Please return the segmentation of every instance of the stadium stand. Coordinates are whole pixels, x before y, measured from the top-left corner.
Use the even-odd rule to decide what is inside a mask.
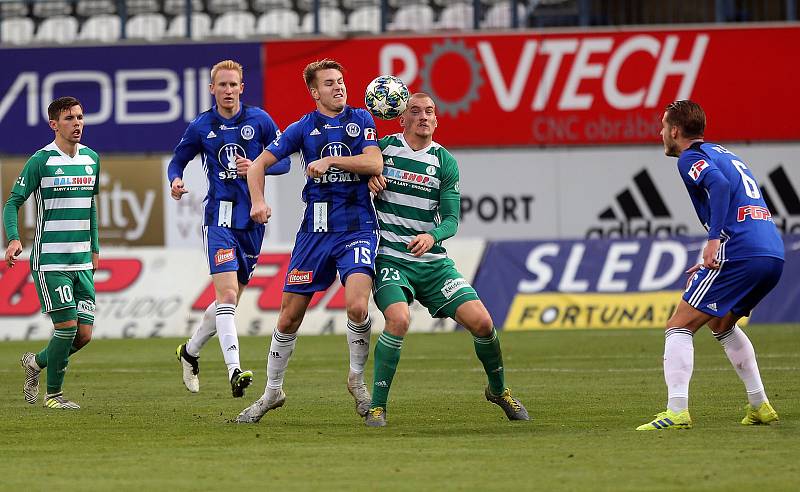
[[[49,1],[47,2],[38,2],[33,4],[32,15],[37,18],[46,18],[58,16],[66,16],[72,14],[72,4],[65,1]]]
[[[293,10],[286,8],[278,8],[265,13],[259,17],[256,26],[256,33],[263,35],[270,36],[291,37],[299,31],[299,15]]]
[[[461,2],[447,4],[440,13],[439,22],[435,25],[439,29],[455,29],[465,30],[473,28],[474,10],[473,5]]]
[[[78,39],[84,41],[92,41],[105,43],[114,42],[120,39],[121,25],[120,18],[116,15],[104,14],[93,16],[88,18],[82,25]]]
[[[117,14],[117,9],[116,2],[109,0],[80,0],[76,3],[75,14],[80,17],[88,17],[109,14]]]
[[[163,8],[163,13],[170,16],[175,16],[184,15],[183,19],[185,23],[186,5],[186,0],[165,0]],[[193,13],[198,13],[206,11],[202,0],[191,0],[191,9]]]
[[[230,37],[240,39],[244,39],[253,36],[256,31],[256,18],[250,11],[229,11],[219,16],[214,23],[212,30],[212,35],[219,37]]]
[[[126,27],[126,33],[128,38],[133,39],[141,39],[149,41],[158,41],[166,37],[167,20],[161,13],[142,13],[127,20]]]
[[[42,21],[37,30],[35,38],[37,42],[48,43],[67,44],[76,40],[78,33],[78,22],[76,18],[69,16],[61,16],[59,17],[48,17]]]
[[[380,33],[381,11],[379,7],[375,5],[364,5],[356,8],[351,13],[348,19],[347,30],[349,32]]]
[[[320,19],[319,26],[320,33],[328,35],[337,35],[344,31],[345,19],[344,13],[337,8],[331,7],[321,7],[319,14]],[[304,15],[301,27],[301,32],[306,33],[314,33],[314,12],[309,12]]]
[[[65,39],[107,43],[123,37],[148,41],[186,36],[187,0],[0,0],[0,43],[14,45],[72,42],[56,39],[63,31]],[[653,0],[516,0],[518,27],[534,27],[721,22],[780,21],[797,20],[797,0],[769,1],[745,0],[737,1],[665,2]],[[189,0],[191,4],[192,24],[191,35],[194,40],[206,39],[210,36],[240,39],[278,36],[284,38],[314,34],[314,0]],[[513,27],[512,0],[386,0],[386,30],[393,32],[423,32],[435,30],[472,30],[477,16],[480,28],[501,29]],[[320,34],[337,36],[346,33],[381,33],[383,0],[320,0]],[[126,29],[117,29],[106,15],[118,15]],[[70,18],[74,19],[44,23],[49,18]],[[234,19],[244,19],[241,26],[233,26]],[[229,16],[243,12],[245,16]]]
[[[511,27],[512,23],[512,11],[510,3],[498,2],[490,6],[486,13],[486,17],[480,25],[484,28],[490,28],[494,29]],[[518,2],[517,7],[517,17],[519,25],[523,25],[526,13],[525,6]]]
[[[7,19],[19,17],[24,17],[28,16],[29,10],[27,3],[19,2],[2,2],[0,5],[0,15],[3,19]]]
[[[434,11],[428,4],[413,4],[400,7],[395,14],[392,22],[388,27],[388,31],[405,31],[424,32],[431,31],[434,27]]]
[[[26,17],[3,19],[0,23],[0,42],[15,45],[23,45],[31,43],[34,39],[35,22],[31,19]]]

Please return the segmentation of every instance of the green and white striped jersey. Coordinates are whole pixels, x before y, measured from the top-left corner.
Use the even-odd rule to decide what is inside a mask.
[[[378,254],[404,260],[430,262],[447,258],[447,254],[434,230],[440,224],[441,218],[439,211],[442,200],[456,200],[456,207],[460,201],[459,182],[459,172],[456,160],[445,148],[435,142],[425,148],[415,151],[407,144],[402,133],[382,137],[379,142],[384,162],[383,174],[387,182],[387,188],[377,195],[374,202],[380,225],[380,239]],[[417,234],[431,233],[438,242],[428,252],[417,258],[408,251],[407,245]]]
[[[32,193],[37,205],[37,218],[30,260],[32,271],[72,271],[92,269],[92,251],[98,252],[96,215],[93,200],[99,189],[99,177],[100,165],[98,153],[78,143],[76,156],[72,157],[64,153],[53,142],[37,152],[28,160],[14,185],[4,212],[5,227],[9,240],[19,239],[16,211]]]

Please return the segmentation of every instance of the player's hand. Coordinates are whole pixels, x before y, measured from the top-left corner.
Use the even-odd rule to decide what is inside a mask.
[[[264,201],[259,203],[253,203],[251,207],[250,217],[256,222],[262,224],[266,224],[271,216],[271,209]]]
[[[246,179],[247,172],[249,168],[253,164],[251,160],[244,157],[239,156],[237,152],[236,157],[237,175],[241,177],[245,177]]]
[[[433,236],[427,233],[417,235],[407,246],[407,249],[416,257],[420,257],[431,249],[435,242]]]
[[[385,189],[387,185],[385,177],[383,175],[371,176],[368,182],[368,186],[371,192],[377,195],[379,193]]]
[[[693,279],[695,274],[703,268],[703,264],[699,263],[694,265],[685,271],[685,272],[688,276],[686,283],[685,288],[688,289]]]
[[[175,178],[171,185],[171,197],[176,200],[180,200],[182,196],[189,191],[185,189],[184,184],[181,178]]]
[[[93,251],[92,256],[92,262],[93,272],[97,270],[99,265],[99,253],[94,253]]]
[[[315,178],[319,178],[326,173],[331,166],[331,162],[328,157],[324,157],[311,163],[307,166],[306,173],[309,177]]]
[[[703,251],[703,267],[716,270],[719,269],[720,263],[716,258],[720,245],[720,239],[714,239],[708,241]]]
[[[13,267],[22,251],[22,245],[20,241],[15,239],[10,241],[7,248],[5,255],[5,262],[9,268]]]

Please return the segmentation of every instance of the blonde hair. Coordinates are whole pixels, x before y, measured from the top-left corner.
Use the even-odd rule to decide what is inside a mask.
[[[211,82],[213,85],[215,78],[216,74],[221,70],[232,70],[238,72],[240,79],[240,83],[243,82],[243,68],[241,64],[232,60],[224,60],[217,63],[212,67],[211,72]]]
[[[334,60],[325,58],[325,59],[320,60],[309,63],[303,70],[303,77],[306,84],[309,89],[313,87],[312,86],[316,81],[316,73],[319,71],[329,69],[335,69],[343,73],[345,68],[338,62]]]

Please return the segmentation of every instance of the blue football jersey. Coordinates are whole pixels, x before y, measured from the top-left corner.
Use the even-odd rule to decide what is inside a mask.
[[[169,184],[177,177],[182,178],[185,167],[197,154],[201,154],[202,164],[208,180],[208,191],[204,200],[205,212],[203,225],[245,229],[264,226],[251,220],[250,215],[251,203],[246,178],[237,176],[235,160],[237,155],[254,160],[269,143],[280,135],[280,131],[270,116],[260,108],[243,105],[240,110],[232,119],[223,118],[218,112],[216,106],[201,114],[190,123],[176,149],[168,168]],[[287,158],[269,168],[267,174],[275,175],[288,173],[291,161]]]
[[[378,146],[374,120],[366,110],[346,106],[342,112],[334,117],[328,117],[316,111],[307,114],[287,128],[267,149],[278,159],[285,159],[295,152],[300,152],[303,167],[325,156],[349,156],[361,154],[366,146]],[[369,175],[361,175],[331,167],[321,178],[308,177],[302,192],[302,198],[306,205],[300,232],[340,232],[378,229],[376,213],[372,203],[368,186]]]
[[[784,259],[784,247],[781,237],[773,221],[757,182],[742,159],[720,145],[708,142],[696,142],[683,152],[678,159],[678,169],[688,191],[699,219],[709,232],[708,239],[720,239],[721,244],[717,259],[723,260],[762,256],[769,256]]]

